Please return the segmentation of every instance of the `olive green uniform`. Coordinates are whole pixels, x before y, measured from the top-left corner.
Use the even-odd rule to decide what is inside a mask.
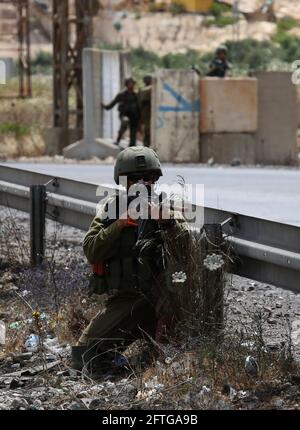
[[[136,136],[138,131],[140,120],[140,108],[138,94],[133,91],[128,91],[127,89],[117,94],[111,103],[103,106],[107,110],[111,110],[114,106],[118,105],[119,114],[120,120],[120,127],[117,139],[117,143],[120,142],[129,125],[130,133],[130,146],[136,146]]]
[[[152,86],[146,86],[140,93],[141,118],[141,121],[144,127],[144,146],[149,147],[151,143],[151,100]]]
[[[106,228],[103,219],[103,208],[93,221],[83,243],[84,252],[89,262],[94,265],[100,261],[105,262],[105,275],[98,279],[100,290],[109,292],[113,295],[107,300],[105,309],[98,313],[85,330],[79,340],[79,345],[87,345],[91,342],[96,342],[98,351],[106,351],[128,345],[137,338],[146,337],[145,333],[154,336],[157,322],[156,307],[163,296],[164,282],[160,284],[161,295],[153,288],[154,284],[163,271],[161,251],[159,245],[161,241],[161,234],[155,233],[155,239],[149,240],[148,246],[141,249],[137,245],[137,227],[130,226],[120,230],[115,221]],[[170,234],[178,234],[186,228],[183,218],[176,214],[177,219],[172,227],[162,227]],[[109,204],[114,198],[109,198]],[[171,314],[172,310],[165,310]]]

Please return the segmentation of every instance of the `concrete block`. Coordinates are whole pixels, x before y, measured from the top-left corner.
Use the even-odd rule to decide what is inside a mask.
[[[217,78],[205,78],[200,80],[200,99],[201,103],[200,124],[200,129],[201,133],[252,133],[257,131],[257,108],[258,104],[257,87],[257,80],[253,78],[227,78],[223,79]]]
[[[200,143],[201,162],[206,163],[212,158],[216,164],[230,164],[234,159],[240,160],[241,164],[253,165],[255,162],[255,145],[256,143],[255,136],[250,134],[232,133],[224,134],[201,134]]]
[[[103,110],[101,107],[101,102],[107,103],[111,101],[121,89],[123,85],[124,78],[128,73],[129,69],[128,62],[128,56],[126,52],[102,50],[91,48],[85,48],[83,51],[83,78],[84,100],[84,139],[65,149],[64,153],[66,157],[87,159],[94,155],[103,158],[116,154],[120,151],[112,142],[116,138],[119,127],[119,120],[117,107],[110,111]]]
[[[199,162],[199,114],[200,110],[199,93],[199,80],[197,76],[194,72],[185,70],[161,70],[156,73],[154,81],[152,95],[152,146],[157,152],[162,162]]]
[[[0,84],[4,84],[8,83],[11,78],[13,77],[14,69],[13,58],[9,57],[5,58],[0,58]]]
[[[104,139],[98,138],[93,141],[95,142],[89,144],[87,149],[86,141],[82,140],[73,144],[69,146],[63,150],[63,154],[65,158],[78,159],[88,159],[96,156],[102,159],[107,158],[111,156],[116,157],[119,153],[121,149],[113,143],[113,139]]]
[[[258,106],[258,131],[256,137],[256,162],[264,164],[289,165],[297,164],[297,141],[298,119],[297,86],[292,83],[291,76],[291,72],[258,72],[254,74],[258,81],[258,91],[259,95]]]
[[[300,85],[295,86],[297,87],[297,93],[298,109],[298,128],[300,128]]]
[[[64,147],[66,147],[74,142],[76,142],[83,137],[83,129],[72,129],[66,130],[59,128],[47,128],[41,131],[43,140],[44,140],[46,148],[46,154],[51,156],[63,153],[62,152]]]

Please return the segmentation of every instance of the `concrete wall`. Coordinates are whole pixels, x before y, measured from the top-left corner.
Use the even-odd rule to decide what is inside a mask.
[[[228,78],[224,79],[214,78],[206,78],[200,80],[200,99],[201,103],[200,126],[201,133],[252,133],[257,131],[257,109],[258,105],[257,84],[257,80],[252,78]]]
[[[201,135],[200,144],[201,162],[206,163],[211,159],[214,163],[223,164],[231,164],[232,161],[239,160],[241,164],[248,164],[253,165],[255,162],[255,137],[253,134],[231,133],[222,133],[216,134],[210,133]]]
[[[254,75],[258,80],[258,91],[259,95],[258,108],[258,131],[256,135],[256,163],[271,164],[288,165],[297,163],[297,140],[298,118],[297,87],[291,82],[291,72],[259,72]]]
[[[200,109],[199,96],[199,80],[197,76],[194,72],[186,70],[161,70],[157,72],[154,80],[152,96],[152,146],[157,152],[161,160],[165,162],[171,161],[176,162],[199,162],[199,113]]]
[[[298,107],[298,128],[300,128],[300,85],[297,85],[297,91]]]
[[[13,62],[13,58],[9,57],[10,58],[0,58],[0,84],[5,84],[9,82],[13,75],[13,68],[14,70]]]
[[[73,144],[64,150],[64,156],[74,158],[88,158],[92,156],[98,156],[102,158],[117,154],[119,150],[116,146],[112,144],[116,137],[119,126],[119,118],[116,106],[111,112],[101,109],[101,102],[109,103],[122,88],[125,75],[127,75],[129,68],[127,64],[127,52],[101,50],[94,48],[85,48],[83,51],[83,80],[84,102],[84,137],[83,141]],[[106,140],[103,142],[99,138]]]

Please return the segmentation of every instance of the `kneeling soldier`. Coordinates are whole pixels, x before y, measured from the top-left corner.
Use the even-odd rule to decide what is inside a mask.
[[[95,316],[80,337],[78,345],[72,348],[72,367],[80,371],[86,363],[93,363],[101,368],[108,358],[112,363],[112,355],[108,352],[115,351],[121,352],[133,341],[140,338],[154,337],[159,317],[158,308],[162,309],[161,302],[167,284],[165,275],[166,269],[162,251],[163,247],[163,236],[164,232],[177,235],[183,231],[188,231],[182,215],[167,209],[162,217],[162,205],[160,196],[155,204],[147,198],[147,207],[154,219],[130,219],[130,206],[125,205],[125,213],[121,211],[122,198],[121,193],[107,199],[102,205],[91,225],[83,243],[84,252],[89,262],[94,268],[91,283],[98,294],[108,293],[108,298],[104,309]],[[157,155],[152,149],[145,147],[130,147],[119,154],[115,167],[115,183],[120,184],[120,177],[127,177],[127,183],[126,204],[129,190],[132,186],[144,186],[148,192],[162,175],[161,166]],[[106,217],[112,207],[116,209],[116,217]],[[172,317],[172,309],[164,309],[167,315]]]

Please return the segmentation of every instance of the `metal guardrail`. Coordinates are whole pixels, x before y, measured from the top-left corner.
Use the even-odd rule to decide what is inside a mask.
[[[248,278],[267,283],[283,288],[300,292],[300,227],[280,223],[210,208],[204,208],[204,220],[205,224],[216,223],[224,224],[223,230],[229,242],[237,255],[237,262],[233,269],[234,273]],[[99,192],[104,196],[106,192],[113,194],[115,188],[99,187],[94,184],[46,175],[4,166],[0,166],[0,205],[7,206],[24,211],[30,212],[30,185],[47,184],[47,217],[54,219],[61,223],[81,229],[87,230],[96,211],[96,207],[100,200]]]

